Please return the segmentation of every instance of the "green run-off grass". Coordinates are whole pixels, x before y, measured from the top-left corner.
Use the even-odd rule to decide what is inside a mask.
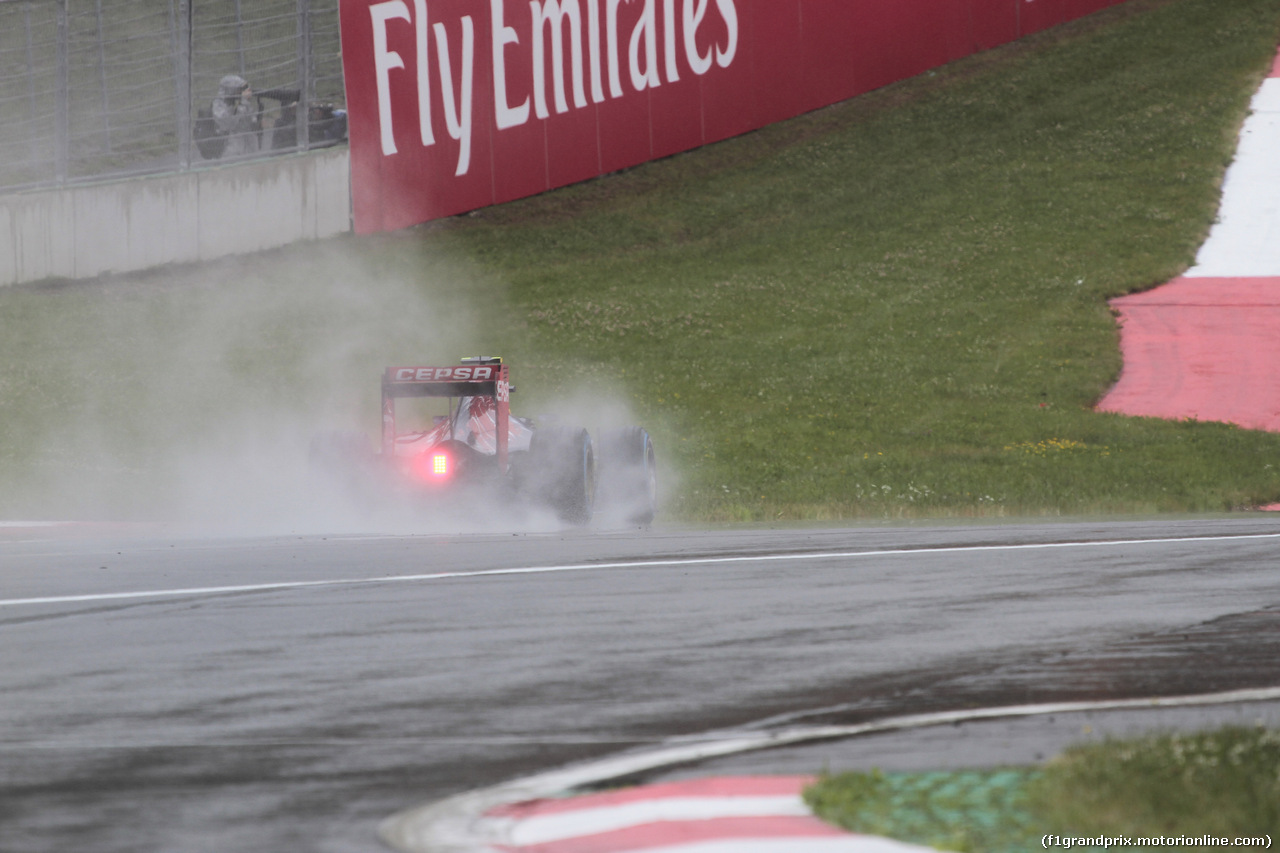
[[[1280,10],[1271,2],[1135,2],[1065,28],[714,148],[485,214],[452,231],[447,242],[509,281],[533,338],[608,378],[627,372],[639,408],[671,426],[663,445],[687,476],[681,505],[694,515],[734,519],[903,515],[1224,510],[1277,497],[1276,438],[1213,425],[1139,421],[1090,411],[1121,370],[1116,329],[1105,299],[1170,279],[1190,263],[1215,214],[1218,186],[1250,97],[1275,51]]]
[[[1044,836],[1057,836],[1051,847],[1063,848],[1063,839],[1143,839],[1166,838],[1264,839],[1280,827],[1280,733],[1262,728],[1227,727],[1209,732],[1159,734],[1073,746],[1040,767],[921,773],[854,772],[823,776],[805,792],[805,800],[817,815],[843,828],[966,853],[1019,853],[1044,847]],[[1221,845],[1174,844],[1130,847],[1124,849],[1221,849]],[[1105,846],[1084,844],[1074,848],[1091,853]]]

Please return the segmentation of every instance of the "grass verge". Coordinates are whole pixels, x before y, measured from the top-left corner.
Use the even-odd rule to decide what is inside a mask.
[[[805,792],[805,800],[817,815],[844,828],[967,853],[1007,853],[1042,848],[1043,835],[1076,838],[1142,838],[1171,837],[1258,838],[1280,827],[1280,732],[1257,728],[1227,727],[1216,731],[1187,734],[1165,734],[1072,747],[1042,767],[912,774],[852,773],[823,777]],[[1220,846],[1175,845],[1197,850]],[[1102,846],[1080,845],[1080,850],[1102,850]],[[1153,845],[1127,849],[1168,849]]]
[[[335,418],[376,429],[376,376],[387,363],[435,361],[493,348],[511,360],[526,414],[565,396],[613,400],[652,432],[678,481],[668,479],[671,515],[703,521],[1224,511],[1280,500],[1280,437],[1216,424],[1133,419],[1091,411],[1121,369],[1109,297],[1153,286],[1183,271],[1208,230],[1247,104],[1275,53],[1280,14],[1273,0],[1134,0],[1106,12],[762,131],[584,184],[426,227],[82,286],[21,288],[0,294],[0,472],[3,512],[40,511],[73,494],[136,494],[138,513],[182,485],[176,462],[190,451],[272,433],[305,435]]]

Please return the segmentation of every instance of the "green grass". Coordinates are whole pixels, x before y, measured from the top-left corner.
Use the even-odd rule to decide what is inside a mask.
[[[805,801],[818,817],[850,831],[892,838],[933,847],[967,853],[1020,853],[1040,847],[1040,836],[1050,831],[1039,826],[1026,789],[1031,782],[1039,780],[1039,772],[1028,768],[1004,768],[993,770],[911,773],[854,772],[823,776],[803,793]]]
[[[668,517],[710,521],[1233,511],[1280,499],[1280,436],[1215,424],[1124,418],[1091,410],[1122,367],[1107,298],[1152,286],[1185,270],[1213,219],[1222,176],[1246,110],[1280,37],[1280,7],[1272,0],[1134,0],[1107,12],[762,131],[584,184],[399,234],[298,247],[243,260],[89,285],[0,292],[0,482],[20,483],[0,496],[0,512],[56,506],[67,490],[49,485],[82,475],[84,456],[102,447],[104,490],[134,493],[139,513],[152,495],[181,487],[172,464],[191,448],[229,443],[242,434],[303,432],[324,418],[376,427],[376,377],[385,363],[438,361],[494,349],[512,362],[519,410],[534,413],[572,396],[590,410],[604,404],[651,428],[668,471]],[[176,366],[198,361],[194,385]],[[87,364],[99,379],[76,375]]]
[[[1276,458],[1277,439],[1219,426],[1138,421],[1090,411],[1120,371],[1115,326],[1104,299],[1170,279],[1189,264],[1214,215],[1218,185],[1247,104],[1275,49],[1279,11],[1274,2],[1136,2],[1057,31],[723,145],[469,219],[446,242],[506,278],[536,340],[608,376],[627,375],[644,415],[672,425],[663,446],[686,474],[685,511],[704,518],[766,518],[1222,510],[1280,495],[1278,473],[1258,461]],[[1045,453],[1027,453],[1024,446],[1055,441]]]
[[[804,792],[806,801],[819,816],[844,828],[969,853],[1004,853],[1040,849],[1042,836],[1147,838],[1172,836],[1229,838],[1261,836],[1280,828],[1280,732],[1257,728],[1227,727],[1216,731],[1187,734],[1168,734],[1074,746],[1042,767],[912,774],[852,773],[825,776]]]

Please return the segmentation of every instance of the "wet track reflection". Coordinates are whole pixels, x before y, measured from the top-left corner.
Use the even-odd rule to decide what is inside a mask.
[[[988,704],[1181,693],[1280,684],[1280,518],[1244,517],[1204,521],[752,531],[635,531],[463,537],[415,536],[77,540],[0,540],[0,848],[9,851],[381,850],[373,829],[388,814],[420,802],[524,773],[669,737],[766,719],[853,722],[871,717]]]

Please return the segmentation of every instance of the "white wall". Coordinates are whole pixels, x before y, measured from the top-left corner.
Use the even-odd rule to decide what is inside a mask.
[[[50,277],[87,278],[107,272],[128,272],[175,262],[199,261],[331,236],[351,230],[348,148],[341,146],[313,152],[184,173],[131,179],[112,183],[0,196],[0,286],[36,281]]]

